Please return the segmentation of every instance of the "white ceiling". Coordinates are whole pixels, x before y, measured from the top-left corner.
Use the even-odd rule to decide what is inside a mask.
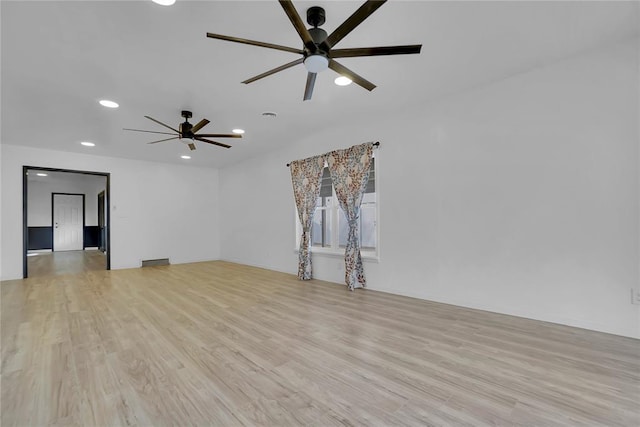
[[[638,35],[638,2],[473,2],[389,1],[338,44],[339,48],[423,43],[421,55],[340,59],[341,63],[379,86],[371,93],[355,85],[340,88],[332,83],[337,74],[329,70],[318,76],[312,101],[302,102],[306,71],[301,65],[245,86],[240,81],[295,59],[295,54],[205,38],[207,31],[296,47],[302,44],[279,4],[274,1],[178,1],[173,7],[162,7],[148,1],[1,1],[1,23],[1,72],[2,143],[118,157],[185,164],[178,156],[189,151],[177,141],[147,145],[156,135],[122,131],[122,127],[163,131],[161,127],[142,117],[146,114],[177,128],[183,108],[194,111],[193,123],[204,117],[212,121],[202,132],[227,133],[237,126],[246,129],[245,139],[232,141],[233,148],[228,150],[200,143],[188,165],[222,167],[296,142],[297,138],[326,126],[341,126],[357,115],[380,115],[414,108],[444,96],[498,80],[607,43]],[[293,1],[304,21],[307,7],[318,4],[326,9],[327,23],[322,27],[329,33],[358,8],[362,1],[312,1]],[[96,102],[104,98],[116,100],[122,106],[116,110],[105,109]],[[276,110],[278,119],[264,119],[260,113]],[[85,139],[98,145],[89,149],[78,144]]]

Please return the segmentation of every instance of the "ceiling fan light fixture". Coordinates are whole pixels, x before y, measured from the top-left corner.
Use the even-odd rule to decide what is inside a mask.
[[[164,6],[170,6],[174,4],[176,0],[151,0],[155,3]]]
[[[339,86],[346,86],[351,84],[352,82],[353,81],[349,78],[345,76],[338,76],[334,81],[335,84]]]
[[[325,55],[319,54],[308,55],[304,60],[304,65],[307,70],[312,73],[318,73],[323,71],[327,69],[329,64],[329,60]]]

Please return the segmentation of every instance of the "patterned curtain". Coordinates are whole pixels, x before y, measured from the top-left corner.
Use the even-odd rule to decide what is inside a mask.
[[[309,280],[312,278],[311,243],[310,234],[312,225],[313,217],[316,207],[320,191],[322,174],[325,161],[325,155],[321,155],[301,160],[297,160],[290,163],[290,168],[295,200],[299,218],[302,228],[302,235],[300,243],[299,254],[298,277],[301,280]]]
[[[366,283],[361,257],[358,227],[362,199],[368,180],[373,147],[373,143],[366,143],[346,149],[333,151],[326,156],[333,184],[340,206],[348,220],[349,230],[345,253],[345,281],[351,291],[356,287],[365,287]]]

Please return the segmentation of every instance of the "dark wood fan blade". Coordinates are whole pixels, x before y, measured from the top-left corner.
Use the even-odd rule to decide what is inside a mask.
[[[334,46],[372,14],[374,12],[386,2],[386,0],[368,0],[346,20],[328,36],[326,40],[322,42],[320,46],[323,50],[327,51]]]
[[[231,146],[229,145],[214,141],[198,137],[195,137],[196,140],[207,143],[212,144],[226,148],[231,148]]]
[[[303,42],[304,46],[312,52],[312,53],[316,51],[316,46],[311,36],[304,23],[297,12],[295,8],[290,0],[279,0],[280,5],[281,5]]]
[[[189,143],[188,146],[191,151],[196,150],[196,147],[194,143]]]
[[[206,119],[202,119],[202,120],[192,127],[191,131],[194,133],[201,129],[203,127],[207,125],[210,121]]]
[[[153,144],[157,143],[171,140],[176,139],[178,139],[177,135],[176,137],[164,139],[156,141],[150,142],[147,144]]]
[[[194,136],[201,137],[214,137],[233,138],[242,138],[242,135],[238,134],[198,134]]]
[[[280,45],[263,42],[240,38],[222,35],[211,33],[207,33],[207,37],[217,39],[240,43],[251,45],[268,48],[300,54],[303,54],[303,50]]]
[[[175,132],[176,133],[180,134],[181,133],[177,130],[155,119],[149,116],[144,116],[144,117],[157,123]]]
[[[402,46],[369,47],[363,48],[356,48],[336,49],[331,51],[331,57],[334,58],[357,57],[370,56],[391,55],[412,54],[419,54],[421,50],[422,45],[404,45]]]
[[[329,68],[335,71],[339,74],[350,78],[353,82],[370,91],[374,89],[377,86],[368,81],[352,71],[330,58],[329,64]]]
[[[273,69],[248,79],[241,83],[247,84],[251,83],[255,81],[271,75],[284,70],[290,68],[303,62],[303,58],[301,58]]]
[[[148,133],[161,134],[170,135],[174,135],[173,133],[161,132],[155,131],[151,131],[135,129],[123,128],[123,130],[130,131],[143,132]]]
[[[303,100],[305,101],[311,99],[316,79],[317,73],[313,73],[309,72],[307,77],[307,81],[306,83],[304,96]]]

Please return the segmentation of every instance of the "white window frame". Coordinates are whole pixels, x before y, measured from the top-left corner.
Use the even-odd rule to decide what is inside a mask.
[[[345,248],[339,246],[339,231],[338,220],[340,207],[335,194],[335,190],[332,185],[332,207],[326,209],[331,218],[331,247],[323,247],[311,246],[311,253],[323,256],[344,258],[345,252]],[[375,173],[375,186],[376,202],[375,206],[376,216],[376,225],[375,229],[376,235],[376,246],[375,250],[360,249],[363,260],[379,262],[380,258],[380,196],[379,185],[380,181],[379,176],[379,158],[374,151],[375,163],[374,167]],[[299,253],[299,246],[302,233],[302,227],[299,220],[297,209],[294,202],[295,228],[295,244],[294,249],[295,253]]]

